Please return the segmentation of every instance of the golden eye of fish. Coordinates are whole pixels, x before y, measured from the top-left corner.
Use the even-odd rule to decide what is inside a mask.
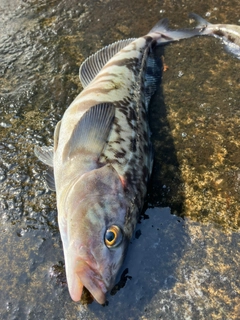
[[[105,237],[105,243],[108,248],[112,248],[117,246],[121,243],[122,239],[122,233],[121,229],[117,226],[116,225],[112,225],[106,230]]]

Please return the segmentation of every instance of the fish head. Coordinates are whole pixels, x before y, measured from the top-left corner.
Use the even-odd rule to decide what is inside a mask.
[[[105,294],[113,287],[117,273],[122,264],[127,246],[128,239],[124,233],[124,223],[118,219],[106,219],[105,213],[108,207],[117,213],[116,203],[116,199],[106,198],[101,198],[104,202],[100,203],[106,208],[101,208],[97,197],[90,197],[84,200],[74,213],[81,216],[85,215],[84,219],[76,226],[69,226],[69,244],[65,251],[64,249],[66,270],[68,286],[71,297],[74,301],[79,301],[81,297],[83,286],[87,288],[97,302],[101,304],[105,303]]]
[[[84,176],[76,183],[68,195],[67,206],[68,213],[65,223],[64,235],[61,234],[63,242],[67,280],[70,296],[75,301],[79,301],[81,298],[83,287],[87,288],[97,302],[101,304],[105,303],[105,296],[107,291],[111,290],[115,282],[115,279],[124,259],[131,232],[127,221],[128,211],[128,207],[121,180],[111,169],[109,173],[106,167],[101,172],[101,169],[94,170]],[[60,232],[61,230],[61,219],[60,221]]]

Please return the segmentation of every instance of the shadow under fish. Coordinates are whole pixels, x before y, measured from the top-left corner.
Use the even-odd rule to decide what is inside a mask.
[[[156,89],[161,76],[161,72],[152,51],[156,46],[199,35],[199,30],[167,30],[167,19],[162,19],[146,36],[135,39],[129,39],[116,42],[102,49],[84,61],[80,68],[80,79],[84,89],[70,105],[57,125],[54,134],[54,147],[35,147],[35,154],[44,163],[50,167],[47,180],[50,188],[56,190],[59,228],[63,245],[67,280],[69,292],[73,301],[80,301],[85,286],[97,302],[103,304],[106,299],[106,294],[114,285],[116,277],[124,259],[128,245],[130,241],[143,206],[147,190],[147,186],[152,170],[153,157],[152,153],[151,134],[148,121],[148,108],[149,102]]]

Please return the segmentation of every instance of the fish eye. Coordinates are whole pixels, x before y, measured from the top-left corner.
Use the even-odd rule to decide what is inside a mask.
[[[122,233],[121,229],[117,226],[116,225],[112,225],[106,230],[105,237],[105,243],[108,248],[112,248],[118,246],[122,241],[123,236]]]

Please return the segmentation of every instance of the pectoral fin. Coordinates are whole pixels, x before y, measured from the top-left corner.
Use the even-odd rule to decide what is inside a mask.
[[[37,146],[34,147],[34,152],[38,159],[42,162],[50,167],[53,167],[53,147],[41,146],[43,147]]]
[[[114,119],[115,112],[115,108],[112,103],[102,103],[92,107],[85,113],[77,124],[64,150],[64,157],[72,158],[79,154],[84,153],[93,154],[97,157],[99,157],[104,147],[112,127],[112,123]]]
[[[55,128],[54,135],[54,151],[58,150],[57,149],[59,137],[59,133],[61,125],[61,121],[59,121],[56,126]]]
[[[49,168],[46,173],[45,178],[48,188],[53,191],[56,191],[55,185],[55,181],[54,176],[53,168]]]
[[[45,176],[45,179],[49,189],[55,191],[55,185],[53,169],[53,147],[49,147],[43,146],[44,147],[35,146],[34,148],[34,152],[38,159],[49,167]]]

